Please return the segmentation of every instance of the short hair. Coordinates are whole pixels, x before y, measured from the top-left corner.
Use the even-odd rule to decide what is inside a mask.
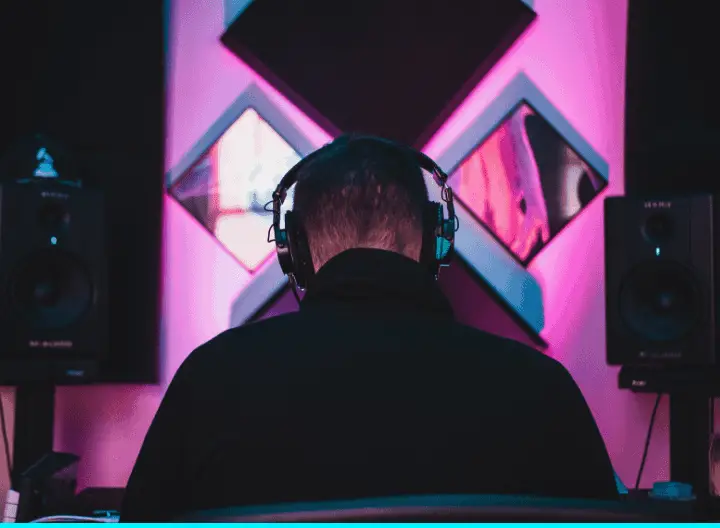
[[[394,251],[419,261],[423,240],[423,211],[429,197],[422,170],[412,153],[377,138],[348,135],[337,139],[300,169],[294,193],[293,210],[305,229],[314,266],[316,270],[336,255],[352,248],[371,248]]]

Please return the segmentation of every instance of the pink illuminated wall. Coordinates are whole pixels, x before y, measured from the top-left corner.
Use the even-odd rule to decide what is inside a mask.
[[[229,327],[232,303],[251,280],[251,273],[217,243],[177,201],[167,197],[165,220],[165,292],[162,326],[162,387],[129,386],[64,388],[58,391],[56,448],[81,454],[80,486],[124,486],[144,436],[169,380],[182,361],[194,348]],[[623,161],[624,61],[627,0],[535,0],[532,4],[538,15],[536,22],[482,82],[424,150],[433,157],[440,157],[517,74],[523,71],[610,166],[608,194],[620,194],[623,189]],[[549,353],[566,365],[581,387],[598,422],[619,475],[627,483],[633,482],[639,463],[653,398],[616,390],[616,370],[605,366],[603,270],[602,203],[597,199],[530,263],[529,270],[543,289],[545,326],[541,334],[550,345]],[[331,139],[222,46],[219,39],[231,14],[224,12],[223,3],[173,0],[169,68],[169,105],[166,167],[173,168],[250,84],[255,83],[316,147]],[[668,440],[666,408],[661,407],[643,481],[644,485],[667,477]],[[12,409],[10,393],[1,393],[7,408]],[[4,479],[4,461],[0,459],[0,478]],[[0,479],[1,491],[8,485]]]

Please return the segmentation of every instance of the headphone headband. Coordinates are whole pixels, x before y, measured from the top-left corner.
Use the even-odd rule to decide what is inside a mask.
[[[412,148],[382,138],[355,135],[357,136],[343,136],[317,150],[295,164],[281,179],[272,196],[273,223],[270,229],[273,233],[279,261],[283,272],[288,275],[294,286],[304,289],[315,271],[303,227],[291,210],[286,213],[284,229],[280,227],[281,215],[281,208],[291,187],[296,184],[300,170],[327,150],[341,142],[346,143],[364,141],[379,143],[405,153],[415,160],[420,168],[431,174],[435,183],[441,188],[441,199],[446,205],[448,216],[444,216],[441,203],[431,202],[426,203],[423,221],[423,247],[420,261],[427,265],[431,273],[437,277],[440,266],[448,266],[454,246],[454,234],[460,226],[454,208],[454,198],[452,190],[447,184],[448,176],[430,157]]]

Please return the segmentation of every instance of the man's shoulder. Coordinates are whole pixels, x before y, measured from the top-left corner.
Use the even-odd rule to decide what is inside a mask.
[[[504,365],[512,369],[529,371],[540,376],[553,378],[570,376],[568,372],[560,362],[538,349],[509,338],[504,337],[462,324],[458,323],[452,326],[450,342],[455,346],[467,349],[468,353],[479,355],[481,360],[491,362],[498,365]]]
[[[207,364],[212,364],[215,371],[225,361],[236,363],[264,356],[283,347],[295,331],[297,324],[297,313],[289,313],[249,323],[226,330],[201,345],[191,352],[184,363],[192,363],[196,367]]]
[[[239,326],[228,329],[209,341],[208,344],[212,343],[218,346],[228,343],[233,343],[239,340],[252,339],[254,338],[265,339],[267,335],[279,332],[282,334],[288,332],[297,325],[300,314],[296,312],[277,315],[260,320],[252,321]]]
[[[195,366],[192,370],[202,370],[206,367],[215,372],[223,366],[230,368],[279,368],[286,360],[299,361],[295,352],[307,331],[308,319],[297,312],[292,312],[226,330],[195,349],[185,361]],[[561,364],[541,351],[514,340],[502,337],[459,323],[452,323],[448,326],[436,326],[430,325],[417,328],[418,338],[433,336],[427,342],[441,340],[456,359],[469,365],[475,365],[482,371],[510,372],[527,379],[535,387],[549,384],[554,385],[557,378],[568,378],[569,374]],[[437,351],[439,358],[447,357],[447,352]],[[316,352],[323,347],[313,346],[312,350]],[[440,340],[437,335],[437,331],[444,334]]]

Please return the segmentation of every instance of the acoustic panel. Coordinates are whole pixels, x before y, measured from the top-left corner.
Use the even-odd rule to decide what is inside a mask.
[[[547,120],[526,101],[522,101],[462,162],[450,176],[450,182],[460,202],[524,267],[607,186],[607,181],[578,154]]]
[[[717,88],[715,62],[717,55],[717,16],[711,4],[703,0],[691,0],[678,4],[645,0],[629,1],[627,38],[624,167],[626,194],[638,196],[720,193],[720,180],[713,172],[720,163],[720,106],[715,103]]]
[[[272,200],[272,193],[285,173],[300,160],[300,156],[267,122],[254,108],[247,108],[206,153],[181,177],[170,188],[170,194],[226,248],[248,271],[253,272],[274,252],[274,246],[267,241],[268,230],[272,222],[270,209],[265,206]],[[290,194],[285,202],[291,208],[292,198]]]
[[[269,243],[267,235],[272,222],[271,213],[266,206],[272,200],[272,193],[283,175],[306,154],[313,150],[312,146],[256,86],[252,85],[229,107],[208,132],[167,176],[168,191],[250,274],[258,271],[274,252],[274,245]],[[292,192],[283,204],[285,208],[292,208]]]
[[[586,168],[607,182],[609,169],[607,163],[577,131],[525,73],[520,73],[512,80],[483,112],[436,158],[438,163],[451,177],[451,184],[459,193],[456,211],[461,227],[456,236],[456,250],[472,270],[480,276],[506,305],[538,334],[545,325],[542,291],[537,281],[520,260],[478,217],[468,205],[473,203],[473,182],[458,181],[460,168],[481,148],[523,104],[527,104],[561,140],[559,144],[577,154]],[[509,202],[491,204],[504,215],[510,216]],[[506,157],[509,167],[518,164],[521,160],[514,154]],[[440,197],[436,188],[429,185],[430,196],[437,201]],[[523,212],[518,201],[516,214]],[[497,171],[493,169],[493,178],[496,182]]]
[[[268,302],[287,282],[274,256],[274,246],[266,240],[272,220],[264,206],[281,177],[294,163],[314,150],[315,146],[256,85],[251,85],[234,101],[200,139],[166,175],[167,192],[197,220],[199,228],[203,229],[237,260],[239,264],[252,278],[235,301],[232,313],[232,326],[244,323]],[[283,205],[284,210],[292,205],[291,195]]]
[[[421,148],[534,19],[535,14],[522,0],[450,0],[418,4],[412,0],[305,0],[299,3],[280,0],[261,0],[249,5],[222,36],[223,43],[333,136],[349,131],[375,134]]]

